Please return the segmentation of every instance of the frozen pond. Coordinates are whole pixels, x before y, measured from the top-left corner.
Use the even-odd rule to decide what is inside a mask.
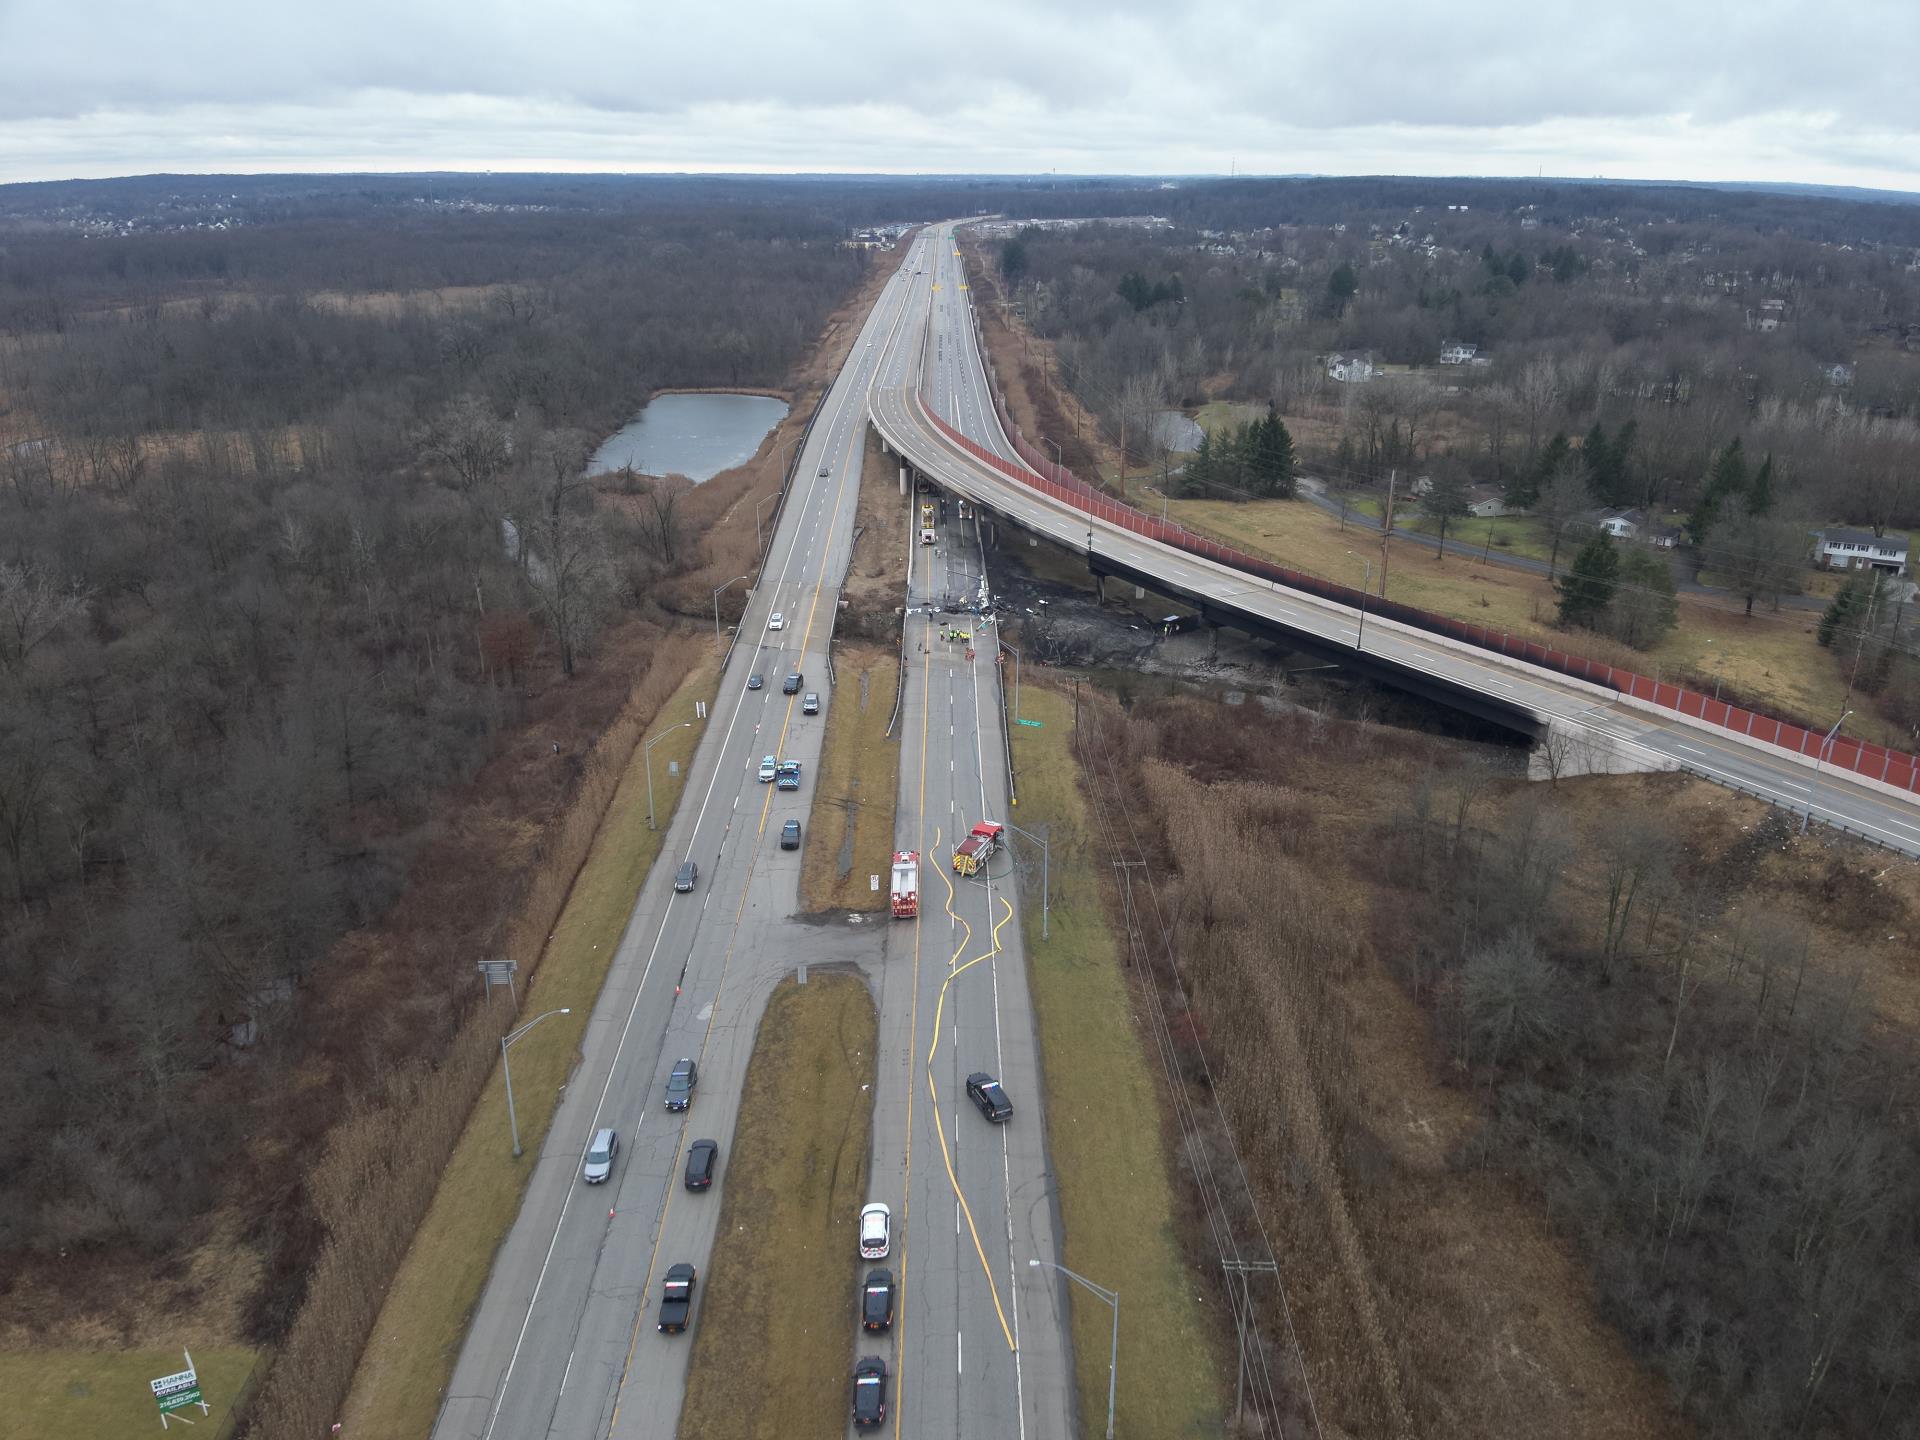
[[[1198,423],[1180,411],[1163,411],[1156,415],[1154,425],[1155,438],[1162,448],[1175,452],[1191,452],[1197,450],[1204,432]]]
[[[751,459],[765,436],[788,414],[788,404],[774,397],[741,394],[666,394],[657,397],[631,422],[604,443],[588,464],[589,474],[617,470],[625,466],[650,475],[681,474],[699,483]]]

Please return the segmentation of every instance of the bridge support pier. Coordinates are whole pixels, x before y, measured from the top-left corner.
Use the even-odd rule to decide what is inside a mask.
[[[905,497],[909,492],[909,486],[908,467],[903,464],[899,468],[899,476],[900,494]]]
[[[1678,767],[1649,749],[1620,741],[1616,737],[1594,728],[1553,719],[1529,753],[1529,779],[1553,781],[1585,775],[1657,772]]]

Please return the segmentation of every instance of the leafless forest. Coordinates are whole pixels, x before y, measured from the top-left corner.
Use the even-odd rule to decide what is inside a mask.
[[[316,1230],[301,1191],[304,1156],[361,1085],[377,1087],[396,1058],[435,1060],[455,1014],[444,992],[473,957],[445,955],[417,1005],[390,1006],[377,976],[321,1014],[309,1002],[342,936],[385,911],[439,830],[435,799],[470,778],[571,674],[604,712],[631,680],[593,674],[597,637],[625,625],[627,664],[662,644],[661,583],[704,559],[669,487],[638,479],[601,505],[578,475],[589,447],[662,385],[780,385],[865,270],[837,224],[808,206],[664,185],[613,193],[424,199],[235,183],[246,195],[167,200],[130,186],[15,187],[0,207],[0,767],[0,1041],[9,1103],[0,1119],[0,1254],[82,1259],[179,1254],[222,1203],[242,1199],[267,1276],[251,1327],[271,1337],[297,1305]]]
[[[1219,1087],[1293,1295],[1290,1317],[1268,1289],[1270,1340],[1302,1427],[1306,1376],[1325,1418],[1354,1433],[1771,1436],[1913,1434],[1920,1323],[1911,1282],[1920,1248],[1910,1197],[1920,1191],[1920,1151],[1913,1140],[1915,874],[1844,842],[1794,844],[1780,814],[1677,776],[1530,784],[1486,754],[1368,725],[1185,698],[1137,699],[1126,713],[1088,697],[1079,749],[1122,843],[1161,877],[1147,983],[1185,987],[1172,1027],[1191,1082]]]

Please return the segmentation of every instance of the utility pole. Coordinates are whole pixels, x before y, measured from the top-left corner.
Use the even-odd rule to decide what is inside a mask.
[[[1123,916],[1129,939],[1128,951],[1130,963],[1136,947],[1132,943],[1132,938],[1136,933],[1131,881],[1132,870],[1136,868],[1145,869],[1147,862],[1143,859],[1129,860],[1115,860],[1110,862],[1120,874],[1123,887]]]
[[[1390,481],[1381,534],[1382,576],[1380,598],[1384,599],[1386,595],[1388,560],[1389,556],[1388,542],[1393,526],[1393,515],[1397,470],[1390,470]]]
[[[1361,596],[1360,617],[1355,647],[1357,651],[1363,647],[1366,604],[1371,583],[1371,562],[1363,560],[1366,570]]]

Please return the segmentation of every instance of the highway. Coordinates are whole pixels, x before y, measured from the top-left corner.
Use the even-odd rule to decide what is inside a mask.
[[[991,646],[970,664],[961,645],[916,654],[903,704],[901,846],[926,851],[921,923],[822,926],[795,921],[800,853],[776,849],[782,822],[808,819],[823,727],[834,702],[825,674],[826,641],[850,550],[870,386],[883,362],[903,370],[925,335],[932,276],[916,274],[911,252],[866,321],[807,441],[665,844],[630,917],[515,1223],[497,1255],[433,1431],[437,1440],[671,1437],[677,1428],[692,1335],[659,1336],[652,1321],[664,1269],[689,1260],[706,1280],[727,1255],[713,1246],[746,1065],[768,993],[799,965],[854,961],[869,975],[880,1008],[883,1049],[876,1098],[872,1194],[895,1210],[893,1266],[903,1288],[893,1333],[869,1337],[857,1329],[855,1305],[866,1265],[849,1251],[845,1294],[821,1297],[823,1317],[846,1316],[850,1355],[886,1355],[894,1376],[889,1432],[919,1436],[1064,1436],[1071,1402],[1065,1314],[1025,1267],[1028,1255],[1056,1255],[1033,1025],[1006,853],[987,877],[946,885],[940,855],[958,827],[1004,806],[1003,746]],[[941,529],[941,543],[916,553],[916,584],[933,584],[935,558],[967,584],[980,572],[975,536],[955,515]],[[963,1076],[979,1067],[999,1074],[1019,1107],[1011,1124],[993,1128],[965,1101]],[[719,1141],[721,1172],[712,1191],[691,1195],[680,1183],[686,1145],[698,1137]],[[588,1188],[579,1174],[587,1139],[603,1125],[618,1129],[622,1145],[608,1184]],[[665,1076],[680,1056],[697,1058],[701,1080],[687,1115],[664,1110]],[[768,754],[802,761],[805,779],[797,795],[757,781],[758,760]],[[954,397],[983,429],[992,412],[982,379],[954,366]],[[793,669],[823,698],[823,715],[807,718],[779,682]],[[696,890],[674,895],[672,874],[685,857],[701,867]]]
[[[949,863],[954,846],[980,819],[1008,820],[1004,740],[992,632],[974,632],[970,618],[931,613],[944,597],[976,598],[981,571],[977,521],[948,504],[934,545],[912,547],[906,670],[899,731],[902,748],[896,843],[921,853],[921,919],[889,926],[881,1001],[882,1068],[876,1107],[872,1192],[896,1209],[895,1269],[904,1298],[894,1340],[894,1436],[1057,1437],[1070,1435],[1073,1403],[1067,1317],[1050,1278],[1027,1267],[1028,1258],[1058,1259],[1056,1203],[1046,1152],[1038,1050],[1010,851],[1002,851],[974,878],[956,877]],[[986,443],[993,414],[982,375],[968,372],[964,350],[942,364],[937,343],[932,384],[968,431]],[[999,1078],[1016,1110],[1008,1124],[992,1126],[964,1095],[965,1077],[978,1069]],[[920,314],[957,300],[953,274],[938,258],[910,278],[910,303]],[[901,328],[877,372],[886,386],[904,383],[926,352],[911,323]],[[958,625],[969,638],[945,638]]]
[[[883,369],[868,396],[872,420],[889,445],[946,489],[1061,545],[1164,583],[1171,592],[1339,646],[1362,650],[1375,662],[1460,685],[1528,713],[1577,751],[1582,768],[1686,770],[1842,827],[1909,854],[1920,854],[1920,796],[1908,796],[1797,756],[1490,652],[1482,651],[1257,578],[1143,537],[1009,478],[953,443],[931,421],[934,413],[994,453],[1012,458],[989,401],[981,402],[970,377],[980,366],[976,337],[964,304],[952,300],[967,293],[948,227],[939,227],[939,290],[929,311],[937,334],[926,344],[935,358],[930,384],[917,384],[904,369]],[[978,413],[988,434],[970,429]]]

